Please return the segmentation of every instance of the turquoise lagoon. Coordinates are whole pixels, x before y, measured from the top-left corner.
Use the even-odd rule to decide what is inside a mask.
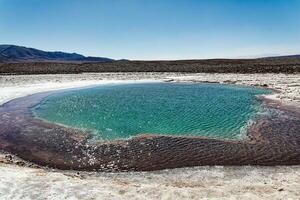
[[[240,138],[249,122],[259,117],[264,109],[260,102],[257,100],[256,95],[267,94],[271,92],[269,90],[247,87],[216,84],[164,83],[138,83],[134,84],[121,84],[103,85],[95,87],[63,91],[49,96],[36,106],[32,110],[36,117],[55,123],[71,127],[87,130],[92,133],[93,139],[100,140],[108,140],[125,139],[142,134],[155,134],[189,136],[205,136],[218,138],[235,139]]]

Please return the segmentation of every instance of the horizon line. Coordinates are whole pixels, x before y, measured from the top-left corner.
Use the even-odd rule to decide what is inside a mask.
[[[190,58],[176,58],[172,59],[168,58],[148,59],[140,59],[120,58],[115,58],[108,56],[94,55],[90,55],[83,53],[79,53],[75,51],[54,50],[48,50],[32,47],[30,47],[26,45],[6,44],[0,44],[1,45],[15,46],[19,47],[30,48],[42,51],[49,52],[57,52],[73,54],[78,54],[82,55],[86,57],[99,57],[112,59],[116,61],[120,60],[139,61],[171,61],[190,60],[210,60],[221,59],[219,60],[226,59],[254,59],[269,58],[276,57],[295,56],[300,55],[300,51],[299,53],[266,53],[259,55],[247,55],[233,56],[229,56],[221,57],[223,56],[217,57],[210,57],[194,58],[196,57]]]

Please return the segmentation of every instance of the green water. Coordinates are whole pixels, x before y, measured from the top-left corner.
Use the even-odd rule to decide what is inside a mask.
[[[107,85],[90,88],[66,91],[52,95],[43,100],[39,105],[33,108],[33,112],[38,117],[56,123],[91,131],[94,139],[101,140],[107,140],[124,139],[141,134],[149,133],[154,134],[185,135],[192,136],[205,136],[227,138],[239,138],[243,129],[246,127],[248,122],[258,116],[262,109],[259,102],[256,99],[254,95],[270,93],[270,91],[254,88],[233,86],[217,84],[196,84],[174,83],[145,83],[141,84],[131,84]]]

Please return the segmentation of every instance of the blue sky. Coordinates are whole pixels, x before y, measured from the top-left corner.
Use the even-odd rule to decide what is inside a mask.
[[[21,45],[50,51],[57,50],[80,53],[86,55],[112,57],[110,58],[145,59],[149,60],[158,59],[185,59],[208,58],[223,58],[246,57],[283,54],[300,54],[300,0],[156,0],[0,0],[0,43]]]

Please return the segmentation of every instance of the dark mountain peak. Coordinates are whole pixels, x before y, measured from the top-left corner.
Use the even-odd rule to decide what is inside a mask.
[[[32,48],[25,47],[21,46],[12,45],[8,45],[4,44],[6,45],[0,45],[0,62],[50,62],[63,62],[67,61],[68,62],[108,62],[113,61],[113,59],[100,57],[87,57],[80,54],[74,53],[69,53],[58,51],[51,52],[47,51],[44,51]]]

